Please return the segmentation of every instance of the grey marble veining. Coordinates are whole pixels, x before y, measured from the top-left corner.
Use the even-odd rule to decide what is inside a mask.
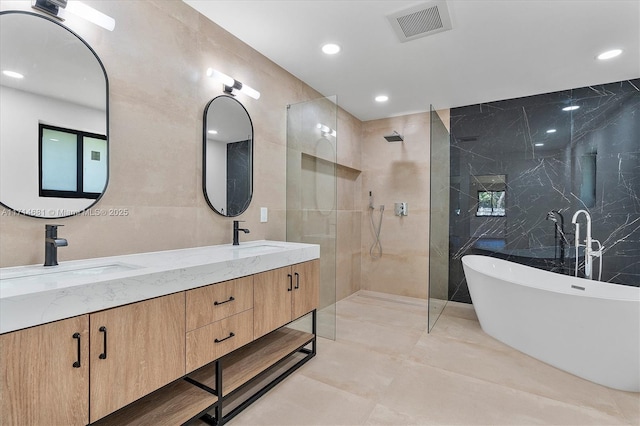
[[[251,241],[236,246],[223,245],[145,253],[65,262],[56,267],[44,267],[40,265],[0,268],[0,334],[49,322],[170,294],[319,258],[320,250],[319,245],[276,241]],[[111,268],[104,273],[93,273],[106,266]],[[90,271],[86,275],[81,271]]]
[[[604,245],[602,281],[640,287],[640,79],[636,79],[528,97],[451,109],[451,126],[450,272],[450,296],[457,292],[460,296],[452,299],[469,302],[460,263],[461,256],[480,251],[484,254],[500,256],[514,250],[535,250],[556,245],[553,222],[546,219],[548,211],[557,210],[564,216],[564,231],[567,242],[574,244],[574,230],[571,219],[575,211],[585,208],[592,216],[592,235]],[[478,191],[490,189],[485,181],[488,176],[505,176],[506,215],[502,217],[477,217]],[[557,256],[546,259],[511,256],[511,260],[565,273],[573,272],[573,259],[565,258],[561,268]],[[581,107],[573,111],[561,111],[570,104]],[[571,253],[575,248],[567,244],[566,252]]]

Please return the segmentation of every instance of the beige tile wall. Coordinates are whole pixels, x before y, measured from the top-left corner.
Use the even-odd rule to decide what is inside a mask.
[[[243,239],[284,239],[286,232],[286,105],[321,97],[317,92],[179,0],[101,1],[87,0],[88,4],[116,19],[116,29],[112,33],[80,20],[68,19],[66,24],[94,48],[108,71],[110,89],[110,179],[107,191],[96,208],[128,208],[129,216],[80,216],[52,221],[12,215],[0,216],[0,267],[43,262],[42,242],[45,222],[63,224],[59,234],[69,240],[69,246],[59,250],[60,261],[160,250],[227,243],[231,241],[231,219],[219,216],[209,209],[202,195],[201,178],[201,142],[202,114],[207,101],[221,94],[221,85],[203,76],[206,68],[212,66],[260,90],[262,95],[257,101],[240,94],[238,98],[251,114],[255,135],[254,195],[250,208],[240,218],[252,232]],[[338,110],[338,177],[337,300],[343,298],[361,288],[417,297],[426,297],[429,163],[428,138],[428,114],[419,114],[362,123],[346,111]],[[381,261],[372,261],[368,255],[371,237],[367,205],[368,190],[375,192],[376,204],[384,203],[386,207],[382,235],[385,252]],[[0,10],[32,10],[25,1],[0,1]],[[392,214],[395,201],[408,201],[410,216],[401,219]],[[405,144],[388,144],[381,136],[395,129],[405,135]],[[259,223],[259,207],[269,207],[269,223]]]
[[[362,157],[363,173],[361,194],[362,224],[362,268],[361,285],[363,289],[426,299],[428,290],[429,189],[430,160],[429,155],[429,113],[417,114],[371,121],[363,123]],[[373,212],[374,222],[378,226],[381,205],[385,206],[380,235],[383,252],[381,259],[373,259],[370,255],[370,248],[374,241],[368,200],[369,190],[373,193],[375,208]],[[401,217],[394,214],[395,202],[408,202],[408,216]],[[387,142],[382,136],[390,134],[395,130],[404,136],[404,142]]]
[[[338,209],[337,214],[337,240],[336,244],[338,252],[336,274],[337,283],[336,294],[336,300],[340,300],[359,290],[361,285],[361,226],[362,214],[359,203],[361,189],[361,171],[339,165],[337,172]]]
[[[69,240],[69,246],[59,250],[59,260],[67,260],[226,243],[231,241],[231,218],[221,217],[209,209],[203,198],[201,182],[201,135],[203,110],[208,101],[221,93],[221,86],[202,75],[208,66],[214,67],[260,90],[262,95],[257,101],[242,95],[237,96],[251,114],[255,135],[254,197],[250,207],[241,217],[252,232],[242,239],[285,239],[286,105],[320,97],[317,92],[179,0],[131,1],[86,1],[91,6],[117,19],[115,31],[109,32],[86,22],[70,19],[65,24],[86,40],[100,56],[108,73],[110,88],[110,179],[107,191],[96,207],[129,209],[127,217],[98,217],[80,216],[52,221],[19,216],[0,216],[0,267],[43,262],[43,235],[45,222],[63,224],[59,234]],[[341,132],[339,156],[342,162],[354,168],[359,165],[359,121],[342,110],[338,119]],[[32,10],[27,2],[1,1],[0,10]],[[259,223],[259,207],[269,207],[269,223]],[[352,243],[342,240],[342,244],[352,257]],[[340,272],[346,281],[357,272]]]

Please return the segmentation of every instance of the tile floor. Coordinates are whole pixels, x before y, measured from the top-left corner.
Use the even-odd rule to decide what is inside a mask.
[[[617,391],[586,381],[542,363],[503,344],[483,333],[471,305],[449,303],[430,334],[426,332],[426,303],[421,300],[365,291],[361,291],[337,303],[337,341],[319,339],[317,356],[231,421],[230,426],[255,425],[566,425],[640,425],[640,394]]]

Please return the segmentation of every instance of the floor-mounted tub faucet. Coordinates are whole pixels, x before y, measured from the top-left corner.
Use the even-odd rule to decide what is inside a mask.
[[[554,224],[554,232],[555,252],[556,266],[564,267],[565,257],[565,246],[564,219],[562,214],[557,210],[552,210],[547,213],[546,220],[551,220]]]
[[[245,233],[250,233],[249,229],[247,229],[239,228],[239,222],[245,222],[243,221],[234,220],[233,223],[233,245],[239,245],[239,232],[241,231]]]
[[[584,273],[586,278],[592,279],[593,271],[593,257],[600,257],[599,270],[599,280],[601,279],[602,269],[602,250],[603,248],[599,240],[592,239],[591,234],[591,218],[589,213],[585,210],[577,210],[573,217],[572,222],[575,227],[575,276],[578,276],[578,271],[579,247],[584,246]],[[586,236],[584,241],[584,245],[580,245],[580,225],[577,221],[579,214],[584,214],[586,219]],[[598,250],[593,250],[592,246],[594,242],[598,244]]]
[[[57,233],[57,228],[64,225],[45,225],[45,259],[44,266],[54,266],[58,265],[57,256],[57,248],[60,247],[68,246],[68,241],[63,238],[58,238]]]

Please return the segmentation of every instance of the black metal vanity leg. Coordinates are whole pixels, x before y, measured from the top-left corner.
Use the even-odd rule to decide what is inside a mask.
[[[317,310],[313,310],[312,313],[312,333],[314,337],[313,336],[312,345],[312,356],[316,356],[316,351],[317,331]]]
[[[317,310],[314,309],[312,312],[312,334],[316,335],[317,333]]]
[[[215,425],[218,426],[223,424],[223,391],[222,384],[223,380],[222,375],[222,363],[220,358],[216,361],[216,390],[218,398],[218,403],[215,409]]]

